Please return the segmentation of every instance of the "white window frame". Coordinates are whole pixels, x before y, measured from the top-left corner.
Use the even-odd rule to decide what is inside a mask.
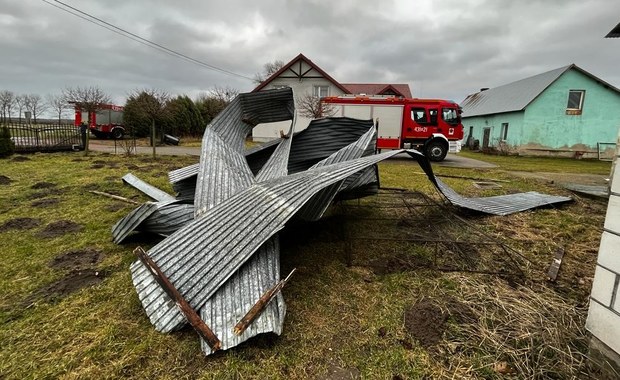
[[[330,86],[326,85],[314,85],[313,88],[313,96],[320,98],[326,97],[330,95],[329,94]],[[321,95],[321,93],[323,89],[325,90],[325,94],[323,95]]]
[[[567,100],[567,105],[566,109],[568,110],[575,111],[581,111],[583,108],[583,104],[585,96],[585,90],[569,90],[569,92]],[[578,108],[573,108],[569,107],[569,103],[571,96],[572,93],[580,93],[580,98]]]
[[[507,139],[508,130],[509,126],[509,123],[502,123],[501,125],[500,136],[500,140],[502,141],[506,141]]]

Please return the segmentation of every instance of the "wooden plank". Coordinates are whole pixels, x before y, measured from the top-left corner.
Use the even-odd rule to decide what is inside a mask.
[[[553,282],[556,280],[565,252],[563,248],[558,248],[555,253],[555,256],[547,274],[547,280]]]
[[[262,312],[265,308],[275,297],[278,293],[286,284],[296,270],[296,268],[294,268],[285,279],[281,280],[271,288],[266,291],[240,321],[234,326],[233,332],[240,337],[249,326]]]
[[[221,349],[221,343],[219,339],[191,306],[183,297],[154,262],[141,247],[137,247],[134,251],[134,253],[150,272],[158,283],[170,298],[175,302],[192,326],[207,343],[213,351],[217,351]]]

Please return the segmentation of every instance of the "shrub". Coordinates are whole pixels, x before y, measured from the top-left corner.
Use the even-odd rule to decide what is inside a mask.
[[[14,153],[15,149],[15,144],[11,139],[10,132],[6,126],[0,129],[0,158],[2,158],[10,156]]]

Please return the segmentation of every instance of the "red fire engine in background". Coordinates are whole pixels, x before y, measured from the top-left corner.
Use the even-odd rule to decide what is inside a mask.
[[[461,109],[458,104],[452,101],[436,99],[402,98],[375,96],[346,96],[328,97],[320,99],[324,104],[334,108],[335,116],[344,116],[361,119],[374,119],[377,127],[377,149],[390,149],[413,148],[417,149],[426,155],[431,161],[442,161],[446,156],[448,152],[456,153],[460,151],[463,134],[463,126],[461,122]]]
[[[99,110],[96,112],[90,112],[90,119],[88,112],[82,110],[79,103],[75,103],[75,126],[80,126],[82,122],[87,123],[90,130],[97,138],[106,138],[121,139],[125,134],[125,129],[123,126],[123,107],[110,104],[101,105]]]

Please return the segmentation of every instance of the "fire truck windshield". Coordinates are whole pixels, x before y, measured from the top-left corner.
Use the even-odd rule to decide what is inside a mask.
[[[446,123],[455,125],[459,123],[459,118],[457,110],[453,108],[443,108],[442,111],[442,117],[443,119]]]

